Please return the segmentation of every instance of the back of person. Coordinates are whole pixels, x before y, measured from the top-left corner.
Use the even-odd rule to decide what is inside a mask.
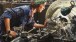
[[[23,6],[21,6],[13,8],[7,8],[1,16],[0,19],[0,29],[1,33],[3,31],[7,31],[5,29],[4,18],[9,18],[11,20],[10,23],[10,27],[13,28],[15,26],[20,26],[22,23],[24,19],[24,17],[25,19],[27,15],[28,16],[30,11],[30,7],[25,5]],[[2,34],[3,34],[4,33],[2,33]]]

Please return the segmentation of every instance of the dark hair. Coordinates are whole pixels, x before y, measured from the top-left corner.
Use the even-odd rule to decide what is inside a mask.
[[[39,7],[41,5],[39,4],[32,4],[31,3],[30,8],[34,8],[34,9]]]

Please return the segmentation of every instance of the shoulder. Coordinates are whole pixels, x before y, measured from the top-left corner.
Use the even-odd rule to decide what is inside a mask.
[[[30,6],[28,5],[22,5],[24,6],[19,6],[20,8],[25,9],[30,9]]]

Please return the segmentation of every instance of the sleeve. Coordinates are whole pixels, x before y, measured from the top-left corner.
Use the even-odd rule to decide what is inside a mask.
[[[7,12],[9,11],[4,11],[3,16],[4,18],[8,18],[11,19],[12,17],[11,13]]]

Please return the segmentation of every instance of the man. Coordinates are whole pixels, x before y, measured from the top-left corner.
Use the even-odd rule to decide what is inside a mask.
[[[33,20],[34,13],[35,13],[37,8],[41,9],[40,10],[41,13],[45,8],[46,2],[46,0],[35,0],[35,2],[31,4],[33,5],[29,6],[26,5],[13,8],[9,8],[6,10],[4,12],[0,18],[0,32],[1,30],[0,35],[3,35],[1,34],[5,33],[9,32],[10,35],[14,37],[16,36],[16,32],[14,30],[13,32],[13,27],[16,26],[20,26],[22,24],[26,27],[32,27],[41,28],[46,27],[46,22],[44,22],[44,25],[35,23],[34,18]],[[7,31],[5,32],[3,31]],[[46,21],[46,20],[45,19],[45,21]],[[5,30],[4,30],[4,29],[5,29]]]

